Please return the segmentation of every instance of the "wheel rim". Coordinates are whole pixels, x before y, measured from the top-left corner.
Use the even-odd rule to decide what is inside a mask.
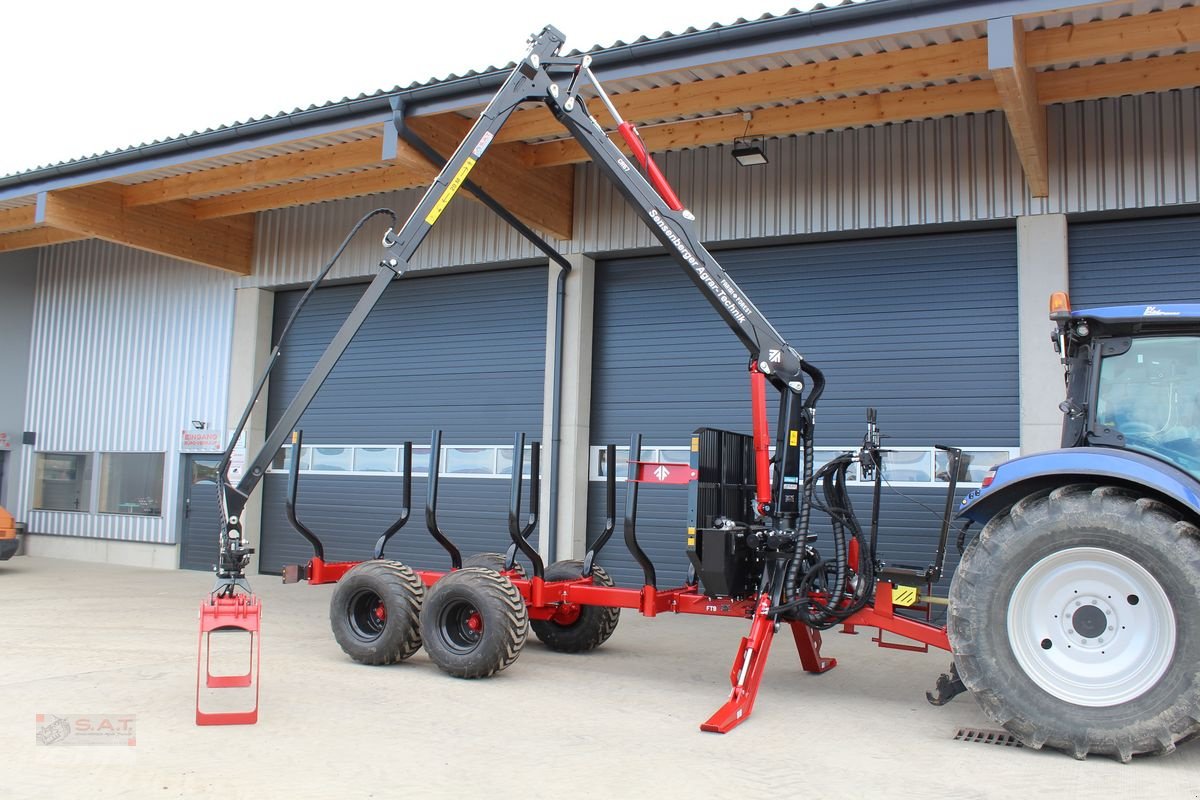
[[[363,641],[374,641],[381,636],[386,626],[386,610],[381,597],[373,591],[364,589],[357,592],[353,595],[348,605],[347,615],[349,624],[355,635]]]
[[[1133,700],[1151,689],[1169,668],[1175,650],[1176,630],[1174,610],[1162,586],[1146,569],[1128,557],[1104,548],[1084,547],[1059,551],[1040,560],[1029,569],[1014,588],[1007,613],[1007,631],[1014,655],[1021,668],[1041,689],[1061,700],[1087,707],[1109,707]]]
[[[438,616],[438,626],[444,642],[448,648],[459,654],[469,653],[477,647],[482,638],[484,628],[482,616],[474,605],[464,600],[457,600],[444,606]]]

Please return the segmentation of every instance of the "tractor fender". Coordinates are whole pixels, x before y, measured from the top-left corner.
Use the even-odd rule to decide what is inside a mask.
[[[1016,458],[997,467],[992,481],[985,487],[972,490],[962,501],[957,511],[957,516],[982,526],[997,514],[1005,510],[1022,498],[1034,492],[1078,482],[1094,482],[1126,486],[1166,500],[1193,519],[1200,517],[1200,481],[1176,467],[1147,455],[1127,450],[1095,446],[1053,450]]]

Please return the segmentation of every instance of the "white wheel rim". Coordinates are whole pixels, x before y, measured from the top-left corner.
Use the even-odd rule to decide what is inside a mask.
[[[1168,669],[1175,651],[1176,627],[1173,608],[1161,585],[1147,570],[1128,557],[1104,548],[1080,547],[1059,551],[1035,563],[1016,585],[1008,605],[1007,630],[1014,655],[1021,668],[1041,689],[1061,700],[1087,707],[1109,707],[1133,700],[1152,688]]]

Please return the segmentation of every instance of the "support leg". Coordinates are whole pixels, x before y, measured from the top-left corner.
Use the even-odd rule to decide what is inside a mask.
[[[837,665],[836,658],[821,658],[820,651],[822,643],[820,632],[809,627],[798,621],[791,621],[790,623],[803,669],[807,672],[819,674],[829,670]]]
[[[771,605],[769,596],[765,595],[760,598],[755,611],[749,636],[742,638],[731,672],[732,691],[726,703],[704,723],[700,726],[702,731],[726,733],[748,718],[752,710],[765,667],[776,624],[774,620],[765,613]]]

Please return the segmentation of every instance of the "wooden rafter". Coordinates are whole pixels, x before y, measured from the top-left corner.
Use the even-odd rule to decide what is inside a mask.
[[[127,187],[124,194],[125,205],[131,207],[159,203],[298,179],[350,169],[383,164],[382,139],[372,138],[270,157],[151,181]],[[406,148],[399,148],[396,157],[387,163],[397,166],[419,167],[419,155]]]
[[[522,144],[492,144],[470,175],[471,180],[528,225],[562,239],[572,238],[574,169],[563,166],[545,169],[531,169],[532,147]],[[408,121],[411,129],[444,157],[449,157],[474,123],[456,114],[444,114],[437,117],[418,117]]]
[[[427,164],[416,166],[400,166],[372,169],[316,180],[302,181],[195,201],[191,204],[194,217],[201,220],[221,218],[267,210],[359,196],[420,186],[428,184],[436,174],[436,170]]]
[[[999,107],[999,99],[992,80],[979,80],[965,83],[868,95],[834,100],[818,101],[756,111],[750,123],[750,136],[778,136],[986,111]],[[740,113],[717,117],[641,128],[642,139],[652,151],[730,142],[743,134],[747,124]],[[587,160],[587,155],[574,140],[562,140],[533,146],[532,165],[543,166],[577,163]]]
[[[1192,53],[1099,65],[1090,67],[1037,73],[1038,101],[1044,105],[1134,94],[1164,91],[1200,85],[1200,53]]]
[[[44,246],[88,238],[86,235],[71,231],[67,231],[45,226],[41,226],[9,233],[0,234],[0,252],[8,252]]]
[[[16,231],[32,227],[35,223],[35,215],[36,209],[34,205],[0,210],[0,232],[11,231]]]
[[[1010,17],[988,20],[989,66],[1032,196],[1045,197],[1049,192],[1048,146],[1045,108],[1039,103],[1036,74],[1026,62],[1025,47],[1025,31],[1022,23]]]
[[[1173,10],[1027,32],[1026,41],[1026,64],[1032,68],[1138,53],[1182,47],[1200,42],[1200,6]]]
[[[624,118],[637,122],[683,116],[725,108],[796,100],[831,94],[853,94],[889,86],[903,86],[984,74],[987,70],[986,40],[978,39],[795,66],[642,90],[613,96],[614,103]],[[497,141],[511,141],[552,136],[562,132],[562,128],[544,108],[520,109],[498,134]],[[604,126],[612,127],[614,122],[598,102],[591,111]]]
[[[209,221],[196,221],[189,204],[177,202],[160,204],[154,207],[124,208],[122,202],[122,187],[115,184],[97,184],[90,186],[50,192],[45,197],[43,222],[50,227],[101,239],[167,256],[246,275],[251,271],[253,250],[254,222],[252,216]]]

